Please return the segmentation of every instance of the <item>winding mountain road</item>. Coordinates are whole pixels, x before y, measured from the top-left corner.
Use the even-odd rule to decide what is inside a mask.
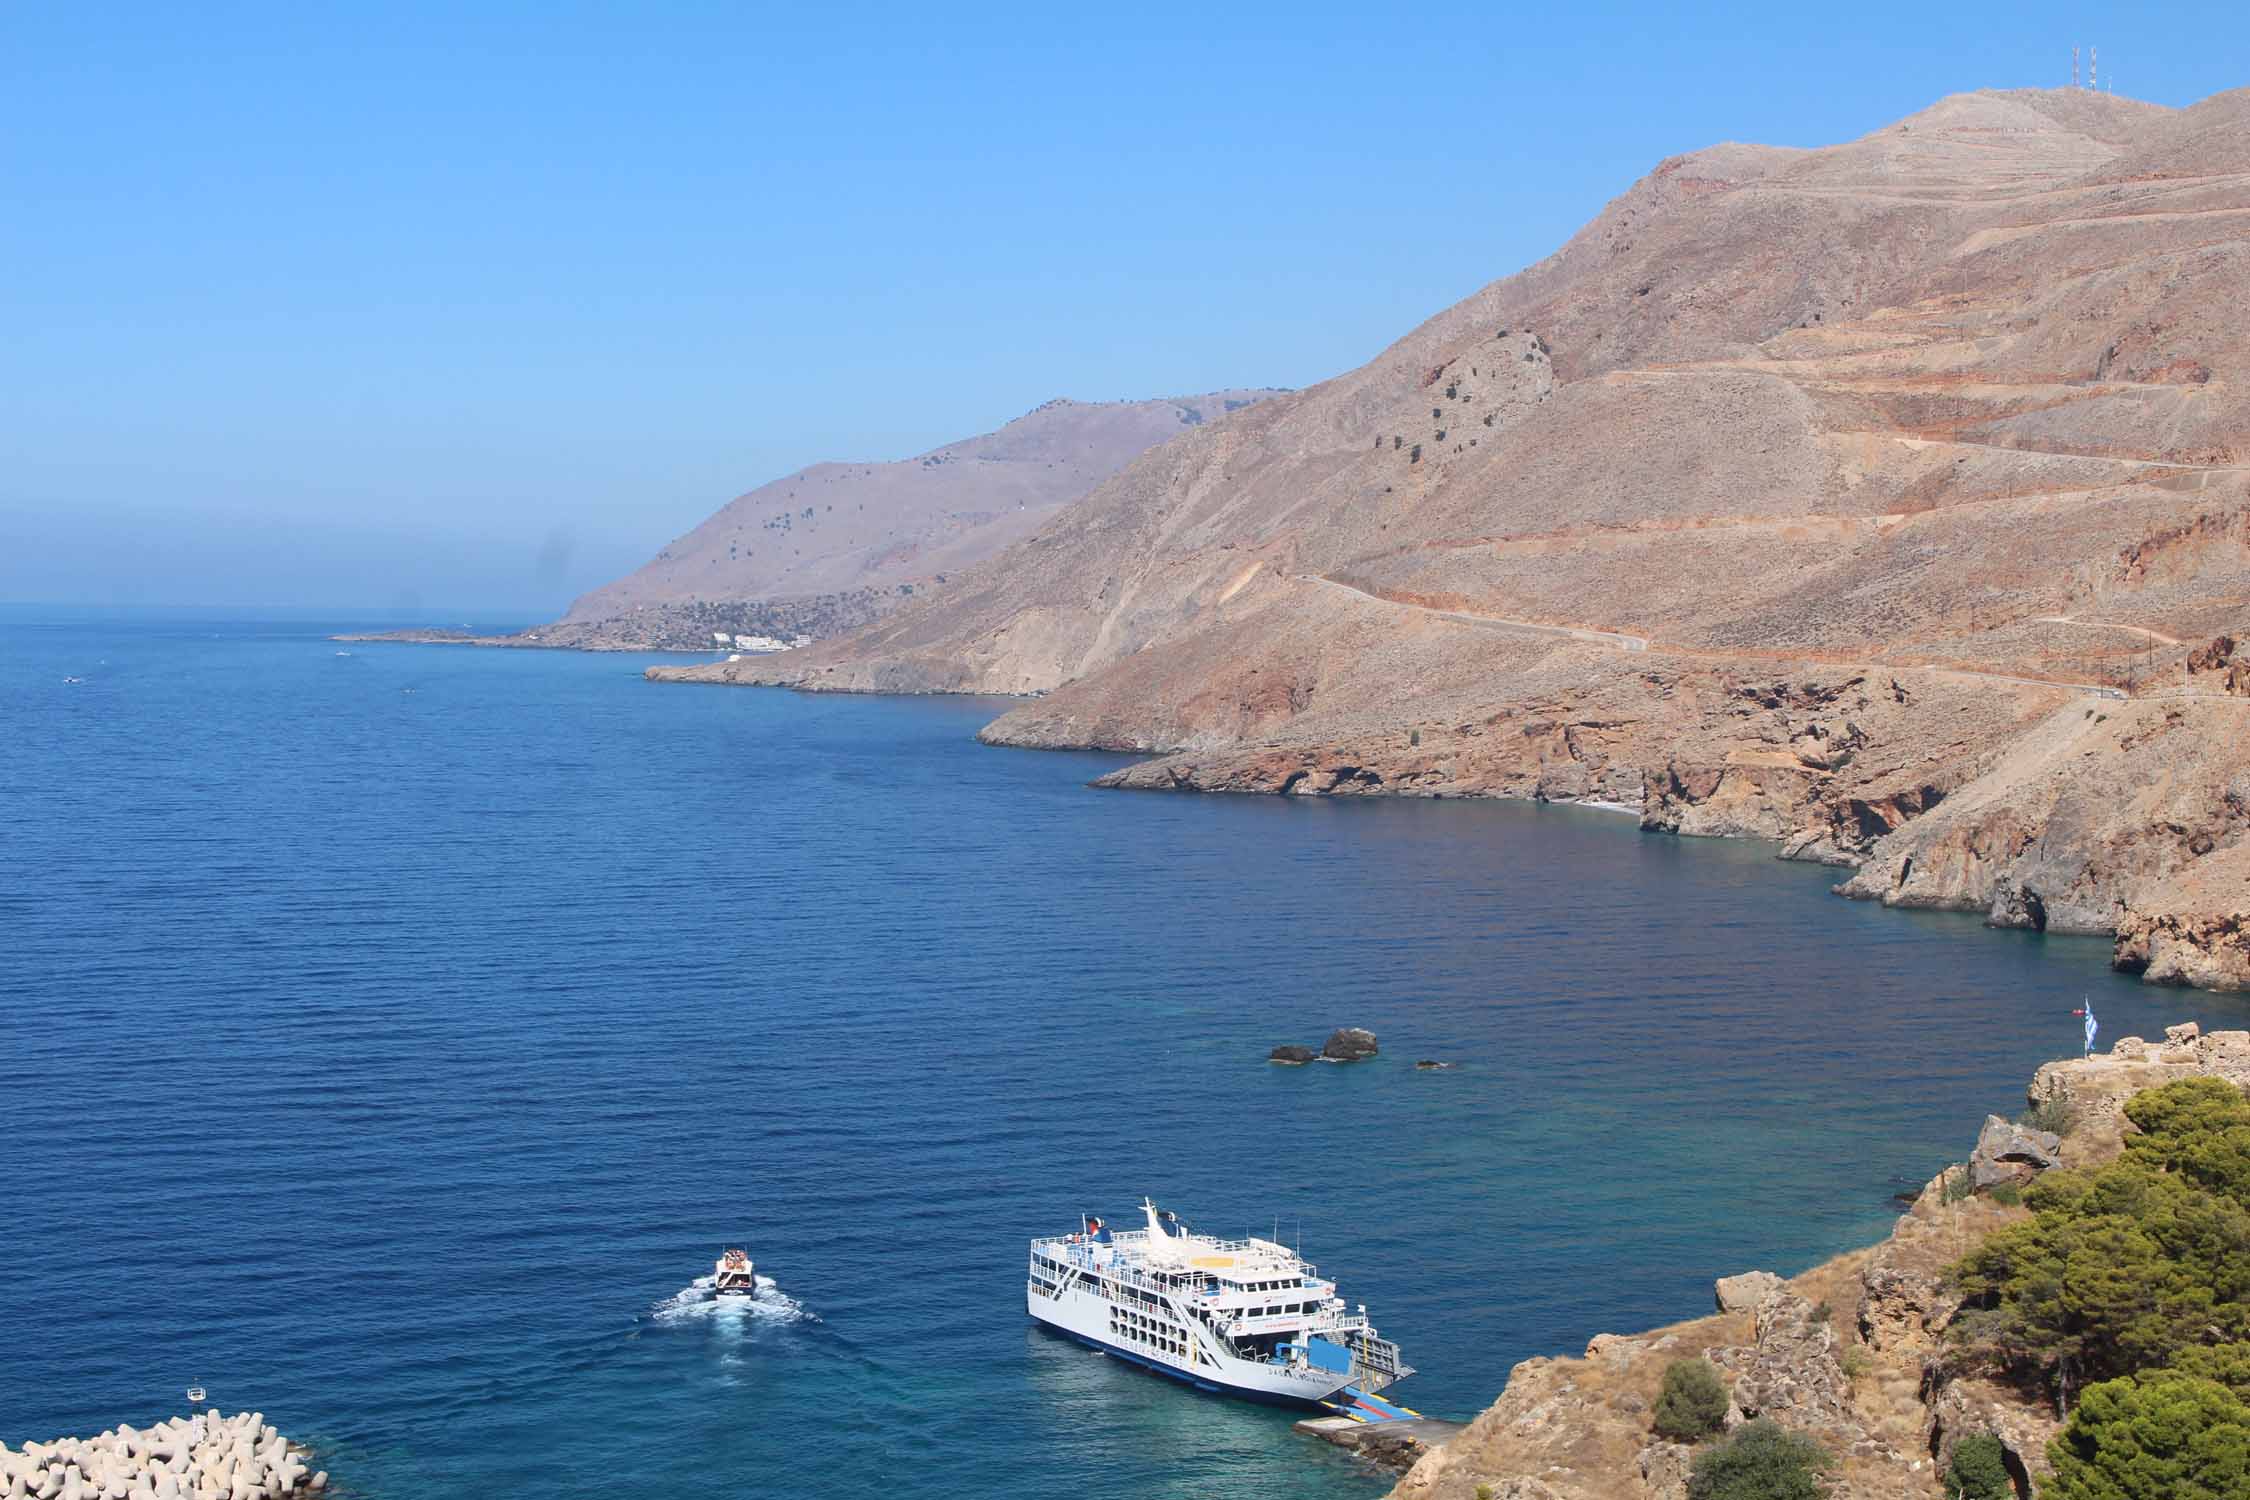
[[[1646,651],[1650,643],[1647,638],[1623,633],[1565,626],[1423,606],[1388,598],[1319,574],[1302,574],[1298,580],[1337,590],[1380,604],[1484,628],[1548,635],[1614,646],[1629,652]]]
[[[1430,607],[1395,600],[1319,574],[1299,574],[1297,580],[1350,594],[1363,600],[1481,628],[1545,635],[1614,646],[1627,652],[1646,652],[1650,647],[1650,638],[1624,633],[1565,626]],[[2120,701],[2128,696],[2122,689],[2096,684],[2061,682],[1962,668],[1893,663],[1856,663],[1857,668],[1872,670],[1919,670],[2022,686],[2074,690],[2088,696]],[[2051,621],[2092,626],[2103,622],[2077,621],[2062,617],[2046,617]],[[1687,654],[1705,658],[1715,653],[1696,651]],[[2109,626],[2137,632],[2139,627]]]
[[[2080,619],[2065,615],[2034,617],[2034,623],[2051,623],[2071,625],[2083,628],[2104,629],[2127,632],[2159,643],[2176,646],[2184,644],[2180,639],[2146,628],[2111,622]]]

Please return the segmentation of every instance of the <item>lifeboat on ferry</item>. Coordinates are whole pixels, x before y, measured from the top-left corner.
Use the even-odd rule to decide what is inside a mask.
[[[717,1295],[754,1295],[756,1288],[754,1263],[742,1248],[729,1248],[724,1250],[716,1262],[714,1272],[714,1290]]]

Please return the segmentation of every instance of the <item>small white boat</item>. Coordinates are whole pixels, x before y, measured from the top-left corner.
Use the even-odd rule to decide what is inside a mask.
[[[717,1295],[754,1295],[756,1288],[755,1269],[754,1264],[742,1248],[727,1248],[715,1263],[714,1278],[714,1290]]]
[[[67,676],[63,679],[63,683],[67,685],[82,685],[85,680],[83,678],[75,676]]]

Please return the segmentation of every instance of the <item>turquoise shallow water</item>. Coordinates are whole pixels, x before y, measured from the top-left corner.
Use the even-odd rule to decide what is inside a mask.
[[[1615,814],[1511,805],[1194,798],[1085,790],[1114,757],[990,751],[969,738],[995,704],[650,687],[636,658],[329,644],[325,624],[45,617],[0,613],[0,1084],[11,1103],[0,1220],[0,1440],[18,1441],[175,1411],[189,1382],[317,1440],[356,1493],[400,1500],[635,1492],[1013,1497],[1084,1486],[1130,1496],[1374,1496],[1385,1484],[1265,1410],[1192,1395],[1031,1330],[1021,1312],[1024,1240],[1153,1194],[1212,1229],[1294,1233],[1422,1370],[1397,1395],[1433,1414],[1467,1415],[1493,1397],[1512,1361],[1697,1312],[1715,1275],[1758,1266],[1792,1270],[1880,1233],[1900,1192],[1966,1150],[1983,1111],[2014,1109],[2031,1068],[2073,1044],[2079,995],[2093,993],[2110,1037],[2184,1018],[2245,1025],[2241,1000],[2149,990],[2106,973],[2105,946],[1836,901],[1830,871],[1775,862],[1764,848],[1643,836]],[[778,1288],[755,1312],[676,1302],[724,1241],[748,1243]],[[1385,1056],[1360,1067],[1269,1068],[1265,1049],[1346,1023],[1377,1030]]]

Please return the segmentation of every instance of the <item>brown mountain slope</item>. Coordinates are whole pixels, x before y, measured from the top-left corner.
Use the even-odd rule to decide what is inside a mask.
[[[922,587],[992,555],[1032,532],[1151,447],[1275,393],[1241,389],[1175,399],[1102,403],[1054,400],[996,430],[893,463],[821,463],[739,496],[634,573],[579,598],[559,625],[543,628],[544,637],[605,628],[632,635],[634,624],[703,614],[692,605],[761,606],[763,627],[829,633],[837,615],[872,619]],[[708,644],[708,636],[696,630],[691,644]]]
[[[1860,866],[1854,893],[2075,929],[2212,933],[2248,906],[2233,848],[2244,841],[2250,706],[2228,647],[2191,678],[2189,652],[2250,617],[2250,91],[2175,112],[2080,90],[1961,95],[1853,143],[1809,152],[1727,145],[1664,162],[1549,259],[1432,318],[1362,369],[1216,422],[1135,462],[1054,523],[854,638],[780,661],[654,675],[851,689],[1044,693],[985,731],[1003,743],[1109,745],[1170,753],[1117,779],[1127,785],[1599,797],[1639,804],[1649,826],[1782,837],[1796,853]],[[2242,964],[2176,956],[2149,971],[2204,982],[2250,982]]]

